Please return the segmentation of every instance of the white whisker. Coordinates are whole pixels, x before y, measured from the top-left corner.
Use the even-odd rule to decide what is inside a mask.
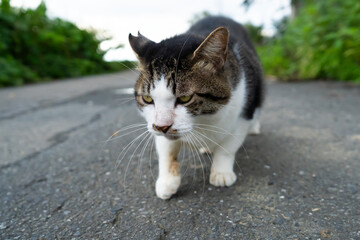
[[[155,143],[154,137],[150,139],[152,139],[152,141],[150,149],[150,161],[149,159],[150,163],[150,171],[154,182],[156,181],[153,173],[152,166],[152,158],[154,146],[154,141]]]
[[[127,65],[121,62],[119,62],[120,64],[126,68],[134,73],[138,74],[140,71],[135,68],[137,65],[136,63],[130,63],[133,65],[130,67]]]
[[[181,138],[180,141],[180,150],[182,153],[182,158],[181,158],[182,160],[180,164],[180,169],[182,169],[182,167],[185,162],[185,157],[184,146],[183,146],[184,144]],[[184,175],[185,175],[187,170],[187,168],[186,168],[184,173],[181,174]],[[176,160],[179,162],[179,159]]]
[[[125,147],[120,153],[118,156],[117,163],[117,167],[118,167],[128,151],[135,142],[145,134],[146,134],[149,132],[147,131],[143,133],[138,136],[134,139],[128,144]],[[120,158],[121,156],[121,160]]]
[[[140,176],[142,176],[141,165],[143,156],[147,147],[148,147],[148,145],[153,138],[152,137],[151,133],[148,134],[150,135],[147,135],[148,138],[143,147],[142,152],[141,150],[138,166],[140,162]]]
[[[129,98],[125,98],[119,99],[120,103],[118,106],[118,107],[125,104],[126,103],[130,102],[131,101],[135,100],[135,98],[133,97]]]
[[[198,134],[199,134],[204,137],[208,140],[210,141],[219,147],[227,153],[230,154],[226,149],[215,141],[211,139],[205,135],[198,131],[194,129],[193,131]]]
[[[99,157],[101,153],[104,149],[105,145],[109,142],[114,140],[132,133],[142,129],[144,128],[137,129],[119,136],[117,135],[121,132],[127,131],[127,130],[140,127],[142,126],[146,126],[146,124],[144,123],[138,123],[136,124],[132,124],[122,128],[115,132],[109,137],[104,141],[102,141],[103,143],[99,151],[98,155]],[[117,136],[116,137],[116,138],[113,137]]]
[[[229,132],[222,132],[210,129],[199,127],[195,125],[193,127],[197,129],[203,130],[207,131],[221,134],[225,135],[229,135],[235,137],[240,135],[236,135]]]
[[[105,144],[110,141],[112,141],[118,139],[122,137],[138,131],[143,130],[147,128],[147,126],[142,126],[144,127],[138,126],[134,126],[123,130],[120,130],[112,134],[105,142]],[[140,128],[133,130],[131,130],[131,131],[118,136],[118,133],[121,132],[134,128],[137,128],[135,127],[140,127]]]
[[[189,136],[192,142],[196,152],[200,161],[201,167],[202,167],[203,181],[203,189],[202,193],[204,193],[205,189],[205,184],[206,178],[205,173],[204,166],[202,162],[202,160],[203,160],[206,161],[203,159],[202,159],[202,155],[199,152],[198,147],[197,149],[197,144],[195,142],[195,137],[192,133],[191,131]]]
[[[185,137],[187,143],[189,144],[189,148],[191,152],[192,156],[193,165],[196,166],[195,158],[194,149],[193,151],[193,146],[191,145],[191,141],[188,136],[187,134],[183,136]],[[194,170],[193,176],[193,180],[192,184],[195,181],[196,169],[195,167]]]
[[[141,126],[145,126],[148,124],[144,123],[138,123],[136,124],[132,124],[122,128],[113,133],[109,138],[110,139],[118,134],[119,132],[124,131],[130,128],[133,128]]]
[[[146,133],[146,134],[143,139],[142,139],[138,145],[135,149],[130,158],[127,165],[124,176],[124,184],[126,187],[126,177],[127,171],[132,160],[134,156],[134,155],[139,147],[140,147],[142,143],[146,140],[150,133],[148,131],[144,133]]]
[[[214,128],[218,130],[220,130],[224,133],[231,135],[233,135],[232,133],[225,129],[221,128],[220,127],[208,124],[201,124],[197,123],[192,125],[198,127],[198,126],[209,127]]]
[[[195,134],[197,133],[192,133],[200,146],[202,147],[200,148],[206,149],[210,149],[206,142],[207,141],[205,141],[199,136]],[[206,150],[205,153],[208,157],[211,163],[212,163],[212,158],[210,154],[209,154]]]

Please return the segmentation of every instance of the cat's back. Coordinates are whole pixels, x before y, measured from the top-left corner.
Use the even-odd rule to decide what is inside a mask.
[[[210,16],[212,17],[207,17],[197,22],[193,25],[191,27],[187,32],[193,34],[201,36],[205,38],[207,36],[215,29],[219,27],[226,27],[229,31],[230,35],[229,36],[229,45],[231,46],[237,43],[243,43],[255,53],[255,49],[244,27],[240,24],[229,18],[220,16]]]

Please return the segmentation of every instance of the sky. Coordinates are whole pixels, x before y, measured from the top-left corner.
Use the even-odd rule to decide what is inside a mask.
[[[112,37],[112,40],[104,41],[101,45],[101,49],[108,49],[116,46],[120,44],[124,44],[124,48],[109,51],[105,56],[105,60],[135,60],[136,58],[132,51],[128,42],[128,36],[130,32],[135,36],[139,30],[143,35],[152,40],[158,42],[166,38],[185,32],[190,26],[190,21],[197,14],[206,11],[213,15],[222,15],[227,16],[241,23],[245,23],[250,22],[255,25],[264,25],[264,34],[269,35],[274,33],[273,22],[279,20],[284,16],[290,14],[290,0],[256,0],[252,7],[247,11],[241,6],[242,0],[129,0],[43,0],[46,3],[48,16],[52,18],[59,17],[73,22],[82,29],[97,29],[100,36]],[[34,8],[40,4],[41,0],[12,0],[11,5],[19,7]]]

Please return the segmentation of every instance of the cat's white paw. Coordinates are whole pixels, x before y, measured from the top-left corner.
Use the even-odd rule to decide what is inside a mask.
[[[176,176],[169,174],[168,175],[160,177],[158,179],[156,182],[156,193],[158,197],[165,200],[170,198],[172,195],[176,193],[179,187],[181,182],[181,178],[180,176]]]
[[[228,187],[234,184],[237,178],[234,172],[233,171],[225,172],[220,172],[213,171],[210,175],[210,183],[215,186],[222,187],[226,186]]]

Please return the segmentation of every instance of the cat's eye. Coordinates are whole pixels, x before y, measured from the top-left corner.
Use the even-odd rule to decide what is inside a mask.
[[[190,95],[186,96],[182,96],[177,98],[178,103],[183,104],[187,103],[188,102],[192,99],[192,96]]]
[[[142,96],[143,101],[148,104],[149,104],[153,103],[153,99],[149,96],[147,95],[143,95],[145,96]]]

